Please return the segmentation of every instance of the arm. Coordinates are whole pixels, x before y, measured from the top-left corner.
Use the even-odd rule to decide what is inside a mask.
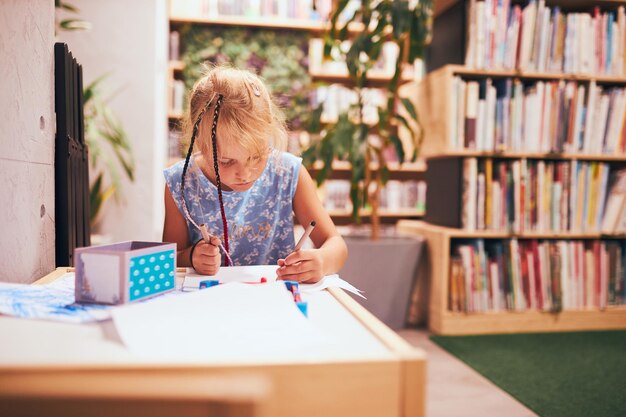
[[[301,167],[294,199],[294,212],[300,224],[307,224],[312,220],[316,220],[316,226],[310,236],[315,245],[316,249],[302,250],[292,253],[283,260],[278,261],[279,267],[277,271],[278,278],[288,280],[312,283],[319,281],[323,276],[338,272],[344,264],[347,258],[347,248],[343,239],[336,229],[332,220],[322,205],[317,196],[315,184],[305,167]]]
[[[182,267],[191,267],[190,258],[190,254],[193,246],[189,236],[186,221],[176,204],[167,185],[166,184],[164,193],[165,205],[165,217],[162,241],[167,242],[176,243],[177,247],[177,266]],[[202,274],[213,275],[219,270],[221,259],[218,246],[220,242],[218,238],[212,237],[210,245],[203,242],[199,243],[193,253],[193,265],[198,272]]]

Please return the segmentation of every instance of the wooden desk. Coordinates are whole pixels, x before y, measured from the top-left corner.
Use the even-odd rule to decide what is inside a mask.
[[[425,409],[426,357],[422,351],[411,346],[342,291],[338,289],[332,289],[307,295],[309,306],[309,320],[337,341],[336,350],[306,362],[288,359],[283,362],[254,361],[250,359],[228,363],[191,363],[175,360],[154,362],[138,361],[115,336],[115,331],[111,321],[98,324],[80,325],[19,319],[4,316],[0,317],[0,332],[3,341],[0,345],[0,397],[14,394],[17,386],[41,386],[43,396],[46,390],[41,385],[41,378],[82,378],[86,386],[99,378],[162,378],[235,377],[239,375],[256,375],[269,381],[275,398],[272,415],[290,417],[322,416],[326,417],[339,416],[379,417],[384,416],[424,416]],[[37,282],[42,283],[50,282],[67,272],[66,268],[61,268]]]

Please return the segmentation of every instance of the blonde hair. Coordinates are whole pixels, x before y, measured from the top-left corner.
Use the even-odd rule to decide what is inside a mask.
[[[286,149],[287,139],[287,131],[283,113],[278,107],[261,79],[252,72],[225,65],[207,67],[207,73],[195,83],[190,93],[187,113],[183,123],[184,138],[192,138],[193,128],[199,117],[202,117],[197,129],[195,141],[204,155],[209,156],[213,153],[212,134],[215,105],[219,95],[223,97],[219,112],[219,121],[216,125],[216,135],[219,139],[219,143],[223,146],[233,143],[242,147],[253,156],[267,154],[268,149],[282,151]],[[205,108],[210,101],[210,108]]]

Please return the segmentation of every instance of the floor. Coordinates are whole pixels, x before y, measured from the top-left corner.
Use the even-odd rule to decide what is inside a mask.
[[[427,394],[426,417],[450,417],[454,416],[473,417],[537,417],[537,415],[519,402],[461,361],[429,340],[429,331],[418,329],[405,329],[397,332],[406,340],[413,345],[422,349],[427,353]]]

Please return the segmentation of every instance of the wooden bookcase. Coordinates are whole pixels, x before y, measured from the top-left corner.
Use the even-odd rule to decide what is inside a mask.
[[[486,240],[535,239],[544,241],[557,240],[571,240],[596,241],[602,239],[626,240],[626,235],[603,235],[598,232],[529,232],[513,233],[509,231],[489,230],[468,230],[441,226],[417,220],[400,220],[397,228],[402,233],[423,235],[427,240],[427,247],[412,296],[412,303],[409,313],[409,323],[416,324],[427,322],[431,332],[448,335],[616,329],[626,329],[626,305],[610,306],[600,309],[568,310],[553,313],[535,310],[488,312],[453,312],[449,306],[449,289],[451,250],[459,242]],[[451,64],[436,67],[420,83],[410,87],[415,98],[425,135],[420,154],[428,159],[438,157],[452,157],[485,159],[563,161],[606,162],[612,167],[626,167],[626,153],[540,152],[479,150],[455,145],[454,119],[449,116],[454,110],[454,77],[460,77],[465,80],[473,80],[490,78],[496,80],[515,79],[527,84],[537,81],[570,81],[607,87],[626,87],[626,75],[598,75],[556,72],[537,72],[514,70],[475,69],[458,64],[458,60],[450,59]],[[545,1],[546,6],[559,6],[566,12],[575,11],[588,12],[597,6],[602,10],[615,10],[621,6],[626,6],[626,1]],[[435,11],[435,27],[438,19],[449,19],[451,13],[464,13],[469,2],[449,0],[441,3]],[[453,40],[458,44],[465,45],[465,34],[461,33],[462,39]],[[466,22],[462,22],[461,32],[467,30]],[[444,39],[434,45],[452,41]],[[438,188],[446,188],[439,180]],[[524,4],[512,0],[511,4]],[[464,177],[455,179],[463,183]]]
[[[526,238],[549,239],[599,239],[601,234],[582,234],[564,233],[560,234],[534,233],[516,235],[504,232],[473,232],[460,229],[437,226],[422,221],[402,220],[398,222],[398,230],[403,233],[421,235],[427,239],[427,249],[423,257],[417,281],[429,283],[430,288],[420,288],[424,291],[428,291],[428,296],[414,294],[411,313],[414,321],[419,305],[416,301],[428,300],[428,328],[435,333],[445,335],[456,335],[504,333],[539,332],[614,329],[626,329],[626,306],[609,306],[602,310],[565,310],[558,313],[535,311],[518,311],[471,313],[451,312],[448,307],[450,266],[450,248],[454,241],[483,238],[492,239]]]
[[[173,8],[169,13],[170,32],[184,25],[189,24],[214,27],[232,27],[265,29],[269,30],[303,32],[308,33],[311,38],[320,38],[329,26],[328,22],[291,18],[233,16],[199,17],[175,15]],[[421,161],[416,163],[391,164],[389,179],[401,181],[423,181],[426,168],[425,162]],[[419,208],[393,210],[379,209],[381,223],[394,224],[400,219],[418,219],[424,217],[425,211]],[[349,85],[350,82],[347,71],[324,72],[309,70],[312,82],[321,83]],[[169,61],[168,72],[168,91],[171,91],[172,82],[177,79],[183,79],[183,72],[186,64],[180,60]],[[330,179],[348,180],[351,175],[351,168],[349,163],[341,161],[334,161]],[[353,223],[350,211],[328,210],[336,225],[349,225]],[[182,119],[183,114],[172,110],[171,93],[168,105],[168,122],[171,129],[176,127]],[[374,71],[371,78],[371,87],[384,86],[392,77],[384,74],[378,74]],[[403,89],[408,88],[406,92],[411,92],[409,85],[414,83],[413,78],[405,74],[402,79]],[[363,29],[363,24],[354,22],[349,25],[349,33],[357,33]],[[367,223],[369,216],[369,210],[365,209],[361,212],[363,222]],[[168,159],[167,166],[177,163],[181,158],[174,157]],[[316,164],[310,171],[313,178],[321,167]],[[181,43],[179,50],[185,48]],[[372,130],[375,134],[375,126]]]

